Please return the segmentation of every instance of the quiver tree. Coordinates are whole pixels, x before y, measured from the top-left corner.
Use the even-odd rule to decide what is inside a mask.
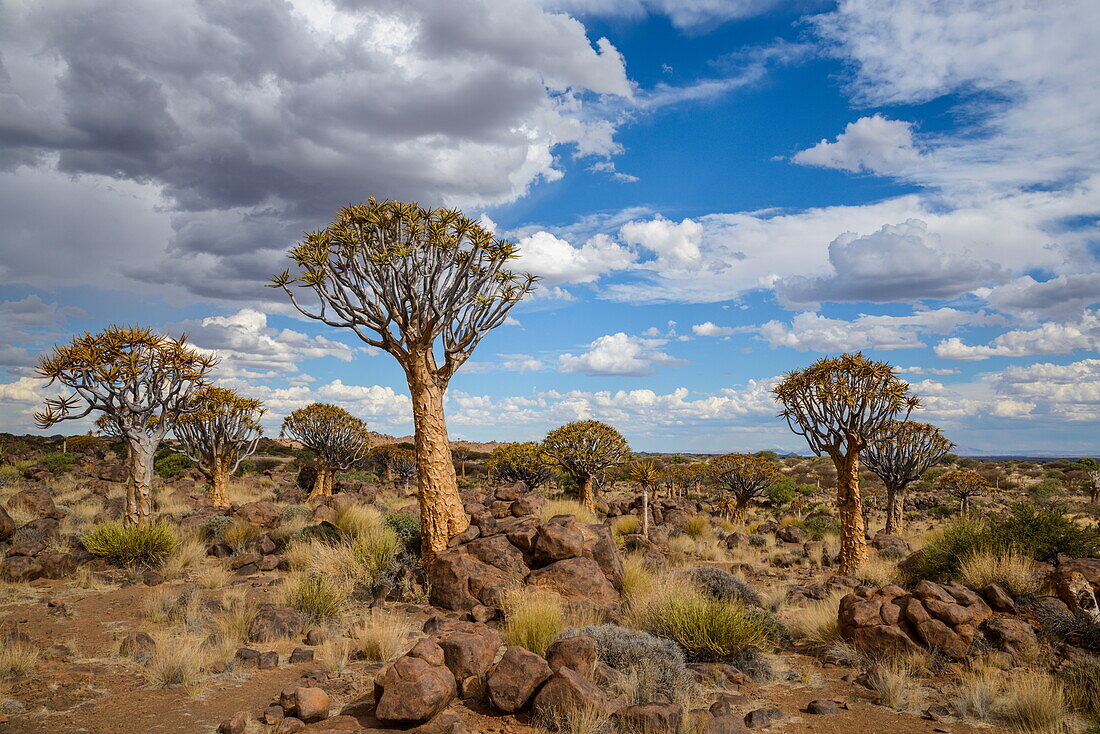
[[[208,481],[210,486],[208,498],[214,508],[229,508],[228,486],[230,478],[237,470],[243,460],[255,451],[263,430],[259,422],[265,411],[260,401],[242,397],[230,389],[218,387],[204,387],[195,392],[191,398],[188,411],[177,420],[174,432],[185,454]]]
[[[626,439],[613,427],[596,420],[573,421],[552,431],[545,438],[542,444],[543,451],[555,460],[561,467],[577,484],[579,501],[591,510],[595,509],[595,480],[596,476],[630,459],[631,451]]]
[[[1088,485],[1088,489],[1091,503],[1096,504],[1100,498],[1100,469],[1089,472]]]
[[[652,460],[643,459],[634,461],[628,471],[628,476],[634,481],[640,485],[643,494],[642,515],[642,534],[648,536],[649,520],[649,497],[651,490],[660,483],[662,476],[661,468]]]
[[[783,477],[776,463],[767,458],[749,454],[731,453],[716,458],[711,463],[711,470],[714,482],[727,496],[729,512],[728,516],[731,521],[742,525],[745,521],[749,502],[763,495],[766,489]]]
[[[417,459],[415,453],[407,449],[397,448],[390,454],[389,463],[395,482],[399,479],[403,484],[404,491],[408,493],[411,481],[417,474]]]
[[[149,519],[155,454],[163,438],[189,408],[191,391],[204,384],[205,377],[217,363],[217,358],[186,346],[186,335],[177,340],[140,327],[120,327],[112,325],[97,334],[85,334],[41,357],[36,372],[51,385],[58,383],[72,390],[72,394],[46,400],[46,408],[34,416],[39,428],[47,428],[65,420],[81,419],[93,412],[102,412],[102,424],[109,435],[116,436],[127,445],[127,493],[125,521],[130,524],[144,523]]]
[[[449,382],[485,334],[504,323],[510,309],[534,288],[535,276],[515,274],[505,267],[519,254],[516,244],[495,238],[475,221],[453,210],[430,210],[413,203],[373,200],[340,209],[335,220],[324,229],[309,234],[288,253],[299,271],[293,278],[288,270],[273,278],[273,286],[282,288],[301,313],[335,327],[350,328],[363,342],[392,354],[404,369],[412,400],[422,528],[422,559],[426,564],[436,552],[445,549],[449,539],[469,526],[458,491],[442,403]],[[292,286],[299,286],[312,294],[317,306],[300,303]]]
[[[970,469],[955,469],[946,472],[938,477],[935,482],[936,489],[949,493],[960,501],[960,512],[969,512],[970,506],[970,501],[972,497],[986,494],[990,487],[989,482],[979,473]]]
[[[335,473],[353,467],[364,459],[370,451],[370,438],[366,423],[336,405],[313,403],[292,413],[284,418],[279,437],[288,436],[300,442],[316,454],[316,478],[309,498],[332,495]]]
[[[937,427],[930,424],[907,420],[888,422],[860,454],[866,467],[881,479],[886,489],[886,533],[895,534],[903,530],[904,520],[905,491],[908,485],[921,477],[926,470],[942,460],[955,445],[945,438]]]
[[[804,437],[814,454],[829,456],[837,470],[837,501],[841,527],[841,546],[839,558],[839,574],[852,574],[868,558],[859,482],[860,454],[889,421],[899,416],[904,420],[919,403],[918,399],[909,393],[910,385],[897,377],[893,367],[887,363],[870,361],[859,352],[820,360],[807,368],[789,373],[772,391],[783,408],[780,414],[793,432]]]
[[[474,452],[468,448],[455,446],[451,449],[452,461],[459,463],[461,478],[466,479],[466,463],[474,457]]]
[[[534,490],[552,479],[555,472],[554,461],[547,456],[538,442],[520,442],[499,446],[492,451],[487,461],[487,468],[494,481],[511,483],[523,482],[530,490]]]

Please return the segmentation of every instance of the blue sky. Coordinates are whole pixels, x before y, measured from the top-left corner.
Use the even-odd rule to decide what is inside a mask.
[[[1100,74],[1098,9],[1084,0],[1043,7],[1024,2],[778,2],[767,0],[478,0],[345,3],[334,0],[218,3],[61,0],[47,5],[15,2],[0,10],[0,430],[27,432],[45,391],[32,369],[37,353],[81,330],[134,321],[182,334],[224,358],[216,380],[267,402],[272,427],[288,411],[314,400],[340,403],[386,433],[411,432],[408,394],[398,365],[339,331],[302,320],[265,283],[301,232],[323,226],[338,206],[374,195],[458,207],[522,247],[517,266],[543,276],[540,291],[482,344],[451,384],[447,407],[452,435],[479,440],[536,439],[567,420],[594,417],[617,425],[639,451],[805,450],[776,417],[769,391],[781,375],[825,355],[858,349],[899,366],[926,405],[917,417],[940,424],[964,453],[1100,453],[1100,231],[1100,103],[1093,87]]]

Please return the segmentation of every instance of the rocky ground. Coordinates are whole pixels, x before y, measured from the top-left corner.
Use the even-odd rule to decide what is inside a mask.
[[[649,536],[625,519],[638,514],[640,502],[629,485],[605,496],[597,518],[574,513],[553,494],[529,492],[521,485],[486,488],[471,480],[462,493],[472,525],[424,570],[402,558],[370,584],[350,584],[333,614],[322,617],[289,601],[285,590],[302,579],[301,539],[337,543],[354,517],[393,516],[415,510],[415,497],[376,481],[344,478],[335,496],[307,503],[292,461],[236,481],[231,511],[204,510],[202,484],[186,471],[158,486],[158,511],[185,540],[169,559],[155,567],[120,567],[85,551],[78,537],[90,527],[120,515],[122,490],[117,459],[92,455],[57,473],[20,459],[0,492],[0,637],[8,656],[0,652],[0,732],[450,732],[602,731],[635,732],[964,732],[1010,727],[1011,696],[1036,672],[1090,656],[1091,641],[1080,622],[1100,581],[1100,561],[1063,556],[1032,568],[1050,584],[1019,595],[1001,585],[919,582],[898,586],[895,568],[941,520],[918,512],[906,537],[874,536],[875,560],[858,579],[833,574],[837,538],[825,532],[820,540],[785,514],[759,507],[747,523],[735,526],[712,514],[706,497],[654,498]],[[768,642],[727,656],[698,655],[640,631],[643,607],[666,586],[688,582],[717,599],[730,600],[773,627]],[[548,646],[524,638],[520,620],[527,614],[553,628]]]

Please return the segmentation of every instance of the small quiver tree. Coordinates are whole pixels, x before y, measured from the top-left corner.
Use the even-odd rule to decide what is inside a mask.
[[[73,391],[71,395],[46,400],[46,409],[35,414],[36,425],[44,429],[66,420],[78,419],[99,411],[107,430],[127,445],[127,492],[125,521],[129,524],[145,523],[150,518],[154,457],[160,443],[188,407],[191,393],[203,384],[208,373],[217,363],[217,358],[186,346],[186,336],[176,340],[141,327],[121,327],[112,325],[96,335],[89,332],[41,357],[36,372],[51,385],[57,383]]]
[[[517,442],[499,446],[493,450],[487,461],[487,467],[491,477],[495,482],[508,483],[523,482],[529,490],[534,490],[551,480],[555,472],[555,463],[545,453],[538,442]]]
[[[468,448],[455,446],[451,448],[452,461],[458,463],[462,479],[466,479],[466,464],[474,457],[474,452]]]
[[[638,459],[628,469],[628,476],[640,486],[643,498],[641,523],[642,527],[642,533],[648,537],[649,521],[649,497],[652,490],[659,485],[662,477],[661,469],[654,460],[644,459]]]
[[[313,403],[292,413],[284,418],[279,437],[288,436],[300,442],[316,454],[316,478],[310,497],[331,496],[336,472],[351,468],[363,460],[370,452],[370,436],[365,422],[335,405],[318,403]]]
[[[228,487],[230,478],[237,470],[243,460],[255,451],[263,430],[259,422],[265,411],[260,401],[241,397],[231,389],[216,387],[203,387],[192,395],[188,411],[180,417],[175,426],[175,434],[184,452],[207,480],[210,486],[208,498],[213,507],[221,509],[229,507]]]
[[[841,547],[839,557],[839,574],[851,575],[868,559],[859,482],[860,454],[889,421],[895,418],[907,419],[910,412],[919,405],[919,400],[909,393],[910,385],[897,377],[893,367],[887,363],[869,360],[859,352],[820,360],[806,368],[789,373],[772,391],[783,408],[779,415],[785,419],[793,432],[804,437],[815,455],[828,455],[837,470],[837,503],[841,526]]]
[[[904,528],[905,491],[908,485],[920,478],[926,470],[942,460],[954,446],[934,425],[907,420],[899,421],[889,421],[861,453],[861,458],[869,470],[879,477],[886,489],[886,534],[896,534]]]
[[[273,278],[272,286],[282,288],[301,313],[335,327],[350,328],[363,342],[392,354],[404,369],[412,400],[422,528],[422,562],[426,565],[436,553],[445,549],[449,539],[470,525],[460,498],[447,432],[443,402],[448,383],[486,333],[503,324],[511,308],[534,289],[535,276],[510,272],[505,266],[519,254],[516,244],[499,239],[456,210],[428,210],[415,203],[371,200],[367,203],[342,208],[328,228],[311,233],[288,253],[300,272],[293,278],[288,270]],[[311,291],[319,305],[300,304],[291,285]]]
[[[580,502],[591,510],[595,510],[595,476],[630,459],[632,455],[628,442],[616,429],[597,420],[573,421],[554,430],[545,437],[542,446],[545,453],[554,459],[577,484]]]
[[[410,450],[402,448],[396,448],[391,453],[389,457],[389,463],[394,479],[395,485],[398,480],[401,480],[404,491],[408,494],[411,480],[417,475],[417,461],[415,453]]]
[[[935,488],[952,495],[960,501],[960,512],[969,513],[972,497],[987,494],[990,488],[988,481],[979,473],[970,469],[955,469],[946,472],[938,477],[935,482]]]
[[[716,458],[710,463],[714,484],[727,495],[728,519],[738,524],[744,524],[749,502],[763,495],[768,488],[783,476],[775,462],[765,457],[739,453],[731,453]]]

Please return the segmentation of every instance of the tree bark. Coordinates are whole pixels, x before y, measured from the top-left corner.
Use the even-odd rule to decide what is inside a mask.
[[[893,487],[887,486],[887,515],[885,533],[893,536],[903,530],[904,524],[905,487]]]
[[[210,476],[210,490],[208,498],[212,507],[219,509],[224,509],[230,506],[228,494],[229,477],[229,473],[226,467],[219,463],[214,466]]]
[[[643,488],[642,519],[642,534],[648,538],[649,520],[649,493],[648,488]]]
[[[833,457],[837,472],[837,497],[838,511],[841,528],[841,542],[838,571],[839,575],[851,575],[860,568],[867,559],[866,527],[864,521],[859,482],[859,460],[858,453],[854,451],[847,456],[838,454]]]
[[[583,479],[579,484],[579,501],[588,509],[595,512],[595,502],[594,479],[591,475]]]
[[[747,519],[747,501],[738,496],[735,496],[734,508],[730,515],[730,521],[738,525],[744,525]]]
[[[318,461],[314,486],[308,499],[320,496],[331,496],[334,482],[334,473],[328,465]]]
[[[466,529],[470,525],[457,488],[457,479],[451,453],[443,406],[444,388],[439,385],[429,363],[435,360],[429,351],[427,354],[411,354],[406,369],[408,383],[412,397],[422,537],[422,563],[426,565],[435,554],[445,549],[450,538]]]
[[[151,489],[154,467],[155,444],[151,447],[139,441],[131,441],[128,446],[129,453],[125,523],[135,525],[148,523],[151,512]]]

